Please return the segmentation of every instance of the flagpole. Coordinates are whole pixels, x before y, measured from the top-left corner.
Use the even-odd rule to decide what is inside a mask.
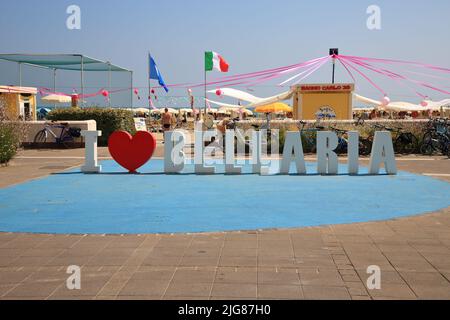
[[[150,51],[148,51],[148,55],[147,59],[148,65],[148,104],[150,109],[152,109],[151,106],[151,73],[150,60],[151,56]]]
[[[207,95],[206,97],[207,87],[206,83],[207,81],[207,76],[206,65],[206,61],[205,56],[206,58],[206,51],[204,54],[204,100],[205,98],[204,105],[204,120],[206,119],[207,105],[206,101]]]

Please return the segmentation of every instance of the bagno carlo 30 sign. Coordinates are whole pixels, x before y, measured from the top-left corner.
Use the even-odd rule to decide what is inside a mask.
[[[194,159],[187,159],[183,151],[185,146],[190,144],[190,134],[182,130],[165,132],[164,171],[169,174],[181,173],[187,163],[194,163],[195,173],[200,174],[215,174],[215,163],[225,162],[225,174],[240,174],[242,170],[242,160],[236,160],[235,147],[240,155],[245,151],[245,143],[250,151],[249,158],[253,174],[297,174],[302,175],[307,174],[300,132],[286,132],[282,158],[277,160],[277,173],[270,169],[272,161],[267,160],[267,130],[258,131],[249,130],[244,133],[241,131],[227,130],[224,138],[215,130],[206,131],[194,130]],[[115,131],[108,140],[108,147],[112,157],[123,167],[131,173],[136,173],[136,170],[150,160],[156,148],[156,140],[152,133],[144,131],[138,131],[134,137],[123,131]],[[369,164],[369,174],[375,175],[380,173],[380,168],[383,163],[387,174],[395,175],[397,170],[391,133],[387,131],[379,131],[375,133]],[[327,131],[318,131],[317,136],[317,173],[324,175],[333,175],[338,173],[338,155],[334,152],[338,145],[338,138],[335,132]],[[86,146],[85,163],[80,170],[85,173],[101,173],[101,167],[98,163],[97,154],[97,137],[102,135],[100,131],[82,131]],[[348,131],[348,175],[358,175],[359,167],[359,133],[355,131]],[[210,141],[214,136],[216,148],[224,148],[225,159],[212,159],[208,156],[214,148],[210,146],[205,147],[205,141]],[[275,147],[276,152],[271,152],[278,154],[277,143],[273,143],[278,139],[277,130],[271,130],[271,148]],[[237,147],[235,145],[235,138],[238,134],[242,137],[248,137],[247,141],[237,140]],[[290,167],[294,160],[296,172],[290,172]]]

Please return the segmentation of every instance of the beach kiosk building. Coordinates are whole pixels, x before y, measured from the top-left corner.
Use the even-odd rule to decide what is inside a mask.
[[[5,115],[11,120],[22,119],[20,120],[35,121],[36,119],[36,102],[37,88],[30,87],[8,86],[0,86],[0,108],[4,108]]]
[[[353,117],[353,98],[354,84],[348,83],[341,84],[303,84],[292,87],[294,93],[293,98],[294,114],[294,118],[298,120],[315,120],[319,119],[330,120],[351,120]]]

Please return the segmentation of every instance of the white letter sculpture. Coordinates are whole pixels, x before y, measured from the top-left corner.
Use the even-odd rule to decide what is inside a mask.
[[[397,170],[395,158],[395,154],[392,141],[391,133],[387,131],[382,131],[380,132],[375,132],[374,142],[372,148],[369,167],[369,174],[375,175],[379,173],[381,163],[385,163],[384,164],[387,174],[393,175],[397,174]]]
[[[185,155],[183,151],[186,141],[186,136],[183,132],[179,131],[169,131],[165,133],[165,146],[164,163],[164,167],[165,173],[180,173],[184,169],[185,161]]]
[[[242,170],[242,166],[235,166],[235,143],[234,145],[235,139],[235,134],[234,130],[226,130],[225,141],[225,173],[228,174],[241,174]]]
[[[323,175],[327,174],[334,175],[338,173],[338,159],[337,155],[334,151],[338,145],[338,139],[337,135],[333,132],[325,131],[318,131],[317,134],[317,147],[318,169],[318,173]]]
[[[195,131],[194,155],[195,171],[196,174],[215,174],[215,166],[204,166],[204,143],[207,136],[211,137],[214,136],[206,131],[204,135],[201,129],[201,124],[197,124],[196,126],[200,126],[200,128],[197,127]]]
[[[291,164],[293,153],[294,155],[294,159],[296,163],[297,174],[306,174],[306,166],[305,166],[303,150],[301,137],[300,132],[287,132],[283,152],[283,157],[281,161],[280,174],[289,174],[290,164]]]
[[[357,175],[359,170],[359,132],[357,131],[349,131],[348,134],[348,171],[349,175]]]
[[[101,166],[98,165],[97,144],[97,137],[102,135],[102,131],[92,130],[93,131],[86,130],[82,130],[81,133],[82,136],[85,137],[85,164],[81,168],[82,173],[101,173]]]

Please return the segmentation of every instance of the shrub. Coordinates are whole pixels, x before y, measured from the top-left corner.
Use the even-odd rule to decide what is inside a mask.
[[[0,165],[7,165],[10,160],[15,156],[19,147],[25,136],[26,132],[26,126],[24,122],[16,120],[17,121],[12,121],[5,114],[3,105],[0,101]]]
[[[57,109],[53,110],[48,114],[47,119],[55,121],[76,121],[95,120],[97,124],[97,130],[102,130],[102,135],[98,141],[99,145],[106,146],[109,137],[114,131],[119,130],[127,131],[131,134],[135,134],[135,127],[133,117],[133,112],[127,110],[110,108],[91,107],[89,108],[71,108]]]

